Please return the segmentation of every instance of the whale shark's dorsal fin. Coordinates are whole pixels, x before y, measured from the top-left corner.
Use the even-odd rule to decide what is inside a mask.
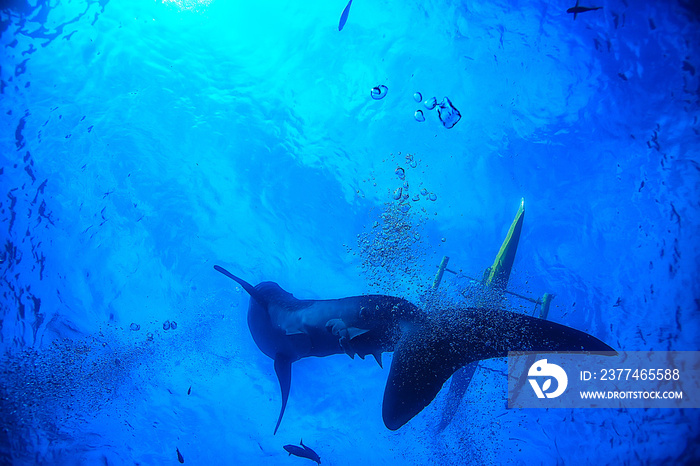
[[[277,353],[274,359],[274,368],[280,385],[282,398],[282,405],[275,429],[273,435],[275,435],[278,429],[285,411],[289,395],[291,384],[291,365],[293,360],[287,356],[281,353]]]
[[[258,290],[250,284],[244,280],[240,278],[235,276],[225,269],[217,265],[214,265],[214,269],[235,281],[244,288],[245,291],[255,300],[262,305],[266,305],[267,301],[262,293],[258,292]]]

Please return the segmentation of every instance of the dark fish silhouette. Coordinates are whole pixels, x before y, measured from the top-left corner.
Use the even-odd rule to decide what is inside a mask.
[[[553,322],[503,310],[486,308],[466,308],[439,310],[429,315],[405,299],[382,295],[369,295],[327,300],[299,300],[273,282],[262,282],[254,287],[215,264],[215,269],[240,284],[251,295],[247,319],[251,335],[261,351],[273,360],[282,395],[282,405],[275,429],[276,434],[285,411],[291,384],[291,366],[294,361],[311,356],[320,357],[344,353],[361,357],[372,354],[381,366],[381,353],[394,351],[383,400],[382,416],[386,427],[392,430],[400,428],[431,402],[444,384],[456,370],[474,361],[507,356],[508,351],[582,351],[600,353],[616,353],[611,347],[591,335]]]
[[[575,6],[568,9],[566,13],[573,13],[574,17],[574,21],[579,13],[598,10],[604,8],[602,7],[587,7],[579,6],[579,0],[577,0]]]
[[[338,29],[341,32],[346,23],[348,18],[349,12],[352,2],[352,0],[349,0],[349,1],[342,13],[340,19]]]
[[[300,442],[301,447],[294,445],[289,444],[282,447],[288,452],[290,456],[293,455],[300,457],[309,459],[315,462],[320,465],[321,463],[319,455],[313,450],[307,446],[303,444],[303,438]]]
[[[181,453],[180,453],[178,448],[176,447],[177,456],[178,460],[180,463],[184,463],[184,458]]]

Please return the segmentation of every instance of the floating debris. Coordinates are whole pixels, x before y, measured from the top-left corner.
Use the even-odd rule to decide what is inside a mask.
[[[188,389],[187,394],[188,395],[192,394],[191,393],[192,388],[191,385]]]
[[[379,85],[374,87],[371,91],[371,95],[372,99],[376,100],[380,100],[384,98],[388,92],[388,88],[384,85]]]
[[[425,99],[424,106],[429,110],[430,110],[434,109],[437,105],[437,99],[434,97],[431,98],[426,100]]]
[[[422,96],[420,92],[415,92],[413,96],[414,100],[417,102],[421,102],[422,100]]]
[[[438,111],[439,117],[444,126],[448,129],[452,128],[461,118],[461,114],[452,104],[448,97],[444,97],[442,102],[439,104]]]
[[[423,122],[425,121],[425,117],[422,111],[422,110],[418,109],[414,114],[414,118],[419,122]]]
[[[163,323],[162,328],[163,326],[163,330],[169,330],[171,328],[171,324],[170,321],[167,320]]]
[[[131,323],[130,326],[130,330],[133,331],[139,331],[140,329],[140,325],[135,323]]]

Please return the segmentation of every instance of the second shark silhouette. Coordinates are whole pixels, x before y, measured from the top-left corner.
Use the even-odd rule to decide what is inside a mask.
[[[579,0],[577,0],[575,6],[568,9],[567,8],[567,13],[573,14],[573,19],[576,20],[578,14],[602,9],[604,7],[588,7],[580,6],[579,4]]]
[[[506,356],[509,351],[582,351],[598,353],[614,352],[613,348],[591,335],[556,323],[503,310],[480,308],[450,309],[430,316],[405,299],[382,295],[367,295],[328,300],[299,300],[273,282],[262,282],[254,287],[216,264],[215,269],[240,284],[251,295],[247,319],[252,337],[261,351],[273,360],[282,395],[282,405],[274,433],[278,430],[286,407],[291,385],[291,366],[294,361],[311,356],[319,357],[345,353],[351,357],[373,355],[381,367],[383,352],[394,352],[384,395],[382,413],[385,426],[393,431],[407,423],[433,400],[443,385],[456,370],[474,361]]]

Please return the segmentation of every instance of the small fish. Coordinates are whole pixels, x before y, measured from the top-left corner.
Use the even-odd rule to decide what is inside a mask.
[[[181,453],[180,453],[178,448],[176,446],[176,449],[178,460],[180,463],[184,463],[184,458]]]
[[[351,6],[353,0],[349,0],[349,1],[342,13],[340,19],[339,23],[338,30],[341,31],[345,25],[348,18],[349,10]]]
[[[187,395],[190,395],[191,393],[192,386],[191,388],[191,386],[188,388]]]
[[[575,6],[568,9],[566,13],[573,13],[574,15],[574,21],[579,13],[598,10],[604,8],[602,7],[587,7],[579,6],[579,0],[577,0]]]
[[[300,442],[301,447],[294,445],[285,445],[283,448],[288,452],[290,456],[293,455],[300,457],[309,459],[315,462],[320,465],[321,461],[319,455],[315,451],[308,447],[303,444],[303,438]]]

